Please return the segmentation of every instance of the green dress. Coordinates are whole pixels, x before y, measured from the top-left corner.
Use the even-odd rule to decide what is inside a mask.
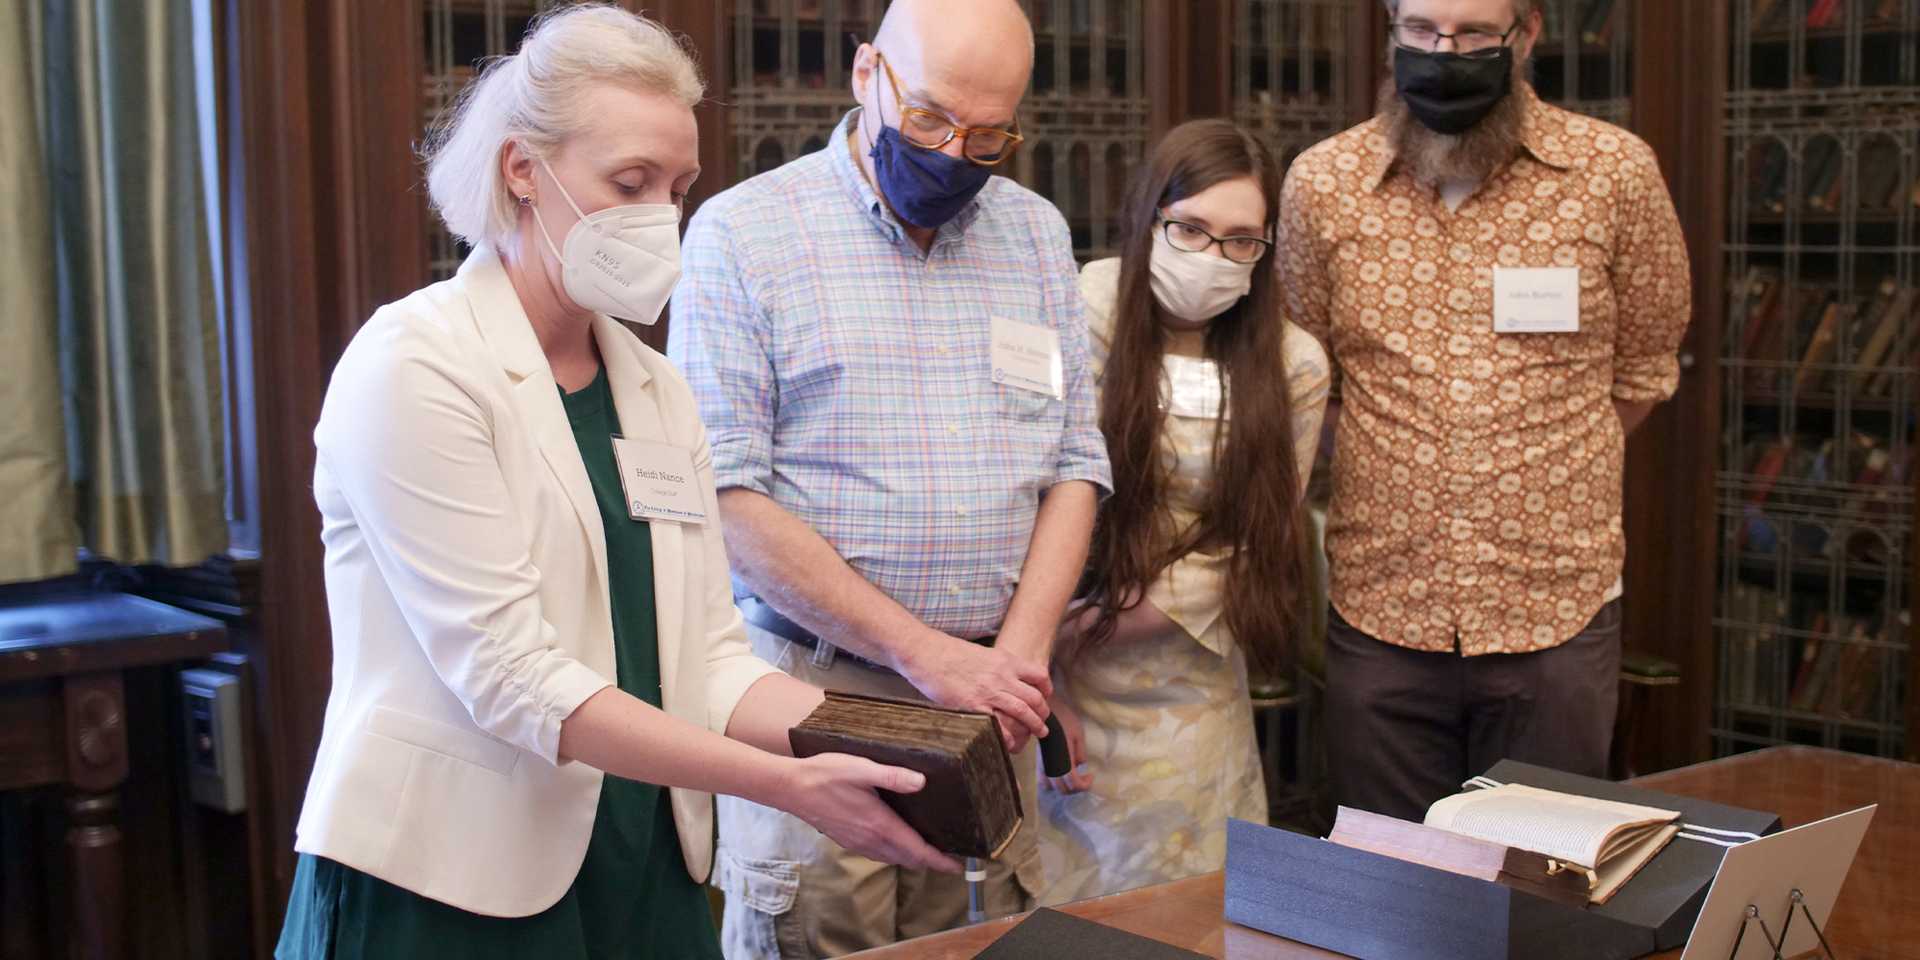
[[[662,788],[607,775],[604,782],[587,853],[572,886],[551,909],[525,919],[483,917],[434,901],[333,861],[301,854],[276,956],[285,960],[350,960],[444,956],[471,958],[721,958],[708,900],[687,873],[669,803]],[[610,386],[603,368],[590,386],[562,398],[595,493],[605,532],[612,613],[619,688],[658,707],[661,702],[652,552],[648,523],[629,518],[610,439],[620,432]]]

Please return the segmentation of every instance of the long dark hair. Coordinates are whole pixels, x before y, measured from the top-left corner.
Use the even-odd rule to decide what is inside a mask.
[[[1295,462],[1289,382],[1283,351],[1285,334],[1271,251],[1255,266],[1249,294],[1209,324],[1205,350],[1225,374],[1228,416],[1216,430],[1213,443],[1214,481],[1198,521],[1189,530],[1175,530],[1167,499],[1172,463],[1159,452],[1165,420],[1160,387],[1166,341],[1165,315],[1151,290],[1150,260],[1159,210],[1222,182],[1250,176],[1260,185],[1266,204],[1263,222],[1272,226],[1277,218],[1281,173],[1270,151],[1258,139],[1225,120],[1198,120],[1171,129],[1133,179],[1121,216],[1122,260],[1109,359],[1104,371],[1100,418],[1113,466],[1114,490],[1096,525],[1090,559],[1091,600],[1098,612],[1078,646],[1086,651],[1112,638],[1119,613],[1143,601],[1146,589],[1169,564],[1197,549],[1231,549],[1225,584],[1224,623],[1256,669],[1276,676],[1289,662],[1307,568],[1300,537],[1298,467]]]

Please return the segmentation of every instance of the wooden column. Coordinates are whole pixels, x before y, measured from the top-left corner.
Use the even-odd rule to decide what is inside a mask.
[[[696,55],[707,86],[707,98],[695,108],[699,131],[702,174],[691,189],[688,206],[689,214],[708,198],[732,185],[732,175],[737,166],[730,128],[732,64],[731,3],[718,3],[707,0],[622,0],[626,7],[652,16],[676,32],[683,34]],[[838,49],[839,37],[828,37],[829,49]]]
[[[1376,94],[1388,71],[1388,16],[1383,6],[1372,0],[1364,0],[1358,15],[1358,25],[1347,60],[1347,81],[1353,93],[1348,121],[1353,126],[1370,119],[1375,111]]]
[[[1176,0],[1145,0],[1143,13],[1145,42],[1143,54],[1144,90],[1149,102],[1149,149],[1170,129],[1189,118],[1189,107],[1191,79],[1183,59],[1192,57],[1192,5]]]
[[[1720,431],[1720,336],[1724,305],[1725,153],[1722,110],[1725,99],[1727,0],[1676,4],[1662,0],[1641,0],[1632,11],[1634,27],[1633,126],[1658,155],[1686,235],[1693,280],[1693,317],[1683,348],[1681,382],[1675,398],[1657,408],[1628,444],[1625,484],[1626,567],[1624,641],[1628,647],[1658,654],[1680,665],[1682,683],[1677,689],[1653,691],[1633,767],[1650,772],[1706,759],[1716,676],[1714,613],[1718,530],[1714,480]]]
[[[127,777],[128,763],[124,695],[118,671],[66,677],[63,692],[70,794],[67,801],[69,824],[67,838],[71,875],[71,929],[73,955],[86,960],[116,960],[128,956],[122,836],[119,824],[119,788]]]
[[[406,296],[429,282],[428,211],[422,166],[415,151],[423,139],[424,15],[422,0],[336,0],[319,6],[326,20],[325,44],[315,49],[325,56],[325,89],[318,104],[328,108],[322,135],[328,147],[316,155],[316,174],[324,187],[323,239],[338,270],[338,281],[319,290],[325,328],[341,349],[377,307]]]
[[[1189,0],[1181,5],[1186,9],[1186,17],[1183,71],[1187,79],[1185,119],[1231,116],[1234,107],[1232,74],[1235,24],[1233,0]]]
[[[259,918],[255,933],[277,931],[292,876],[294,827],[320,734],[330,674],[331,653],[317,514],[310,495],[314,451],[310,440],[329,371],[338,353],[346,320],[322,311],[322,291],[342,283],[338,248],[321,239],[340,236],[332,225],[322,226],[320,207],[335,211],[340,198],[323,195],[316,171],[327,142],[314,117],[326,108],[326,91],[314,85],[316,63],[324,67],[332,34],[324,11],[303,0],[226,0],[230,170],[240,181],[243,206],[229,211],[242,219],[246,256],[234,265],[243,272],[252,312],[256,370],[262,553],[257,665],[261,686],[254,716],[261,727],[269,790],[249,801],[274,842],[271,886],[263,899],[273,912]],[[411,102],[417,93],[417,76],[387,88]]]
[[[704,201],[732,185],[737,166],[731,128],[732,35],[730,29],[732,3],[719,3],[708,0],[622,0],[628,8],[649,14],[684,37],[695,53],[707,86],[707,98],[695,108],[700,140],[701,175],[691,189],[682,228]],[[657,351],[665,352],[671,316],[664,314],[659,322],[650,326],[628,325],[642,340]],[[829,49],[837,48],[838,37],[827,37]]]

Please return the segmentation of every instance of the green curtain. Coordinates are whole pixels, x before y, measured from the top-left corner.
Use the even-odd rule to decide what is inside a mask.
[[[225,458],[218,303],[202,176],[199,117],[191,3],[174,0],[23,0],[42,5],[40,113],[48,181],[33,191],[50,197],[58,306],[58,337],[70,479],[82,543],[96,554],[124,563],[194,564],[226,549]]]
[[[54,259],[47,184],[38,120],[36,81],[41,64],[37,49],[39,0],[0,0],[0,194],[9,210],[0,220],[0,248],[8,252],[0,258],[0,381],[0,502],[0,582],[49,578],[74,569],[77,535],[60,393]]]

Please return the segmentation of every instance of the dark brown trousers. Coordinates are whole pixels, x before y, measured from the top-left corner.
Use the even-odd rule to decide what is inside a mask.
[[[1457,653],[1413,650],[1374,639],[1329,610],[1325,720],[1329,764],[1335,803],[1418,822],[1432,802],[1460,791],[1462,782],[1507,758],[1593,777],[1605,777],[1617,708],[1621,649],[1621,603],[1618,599],[1604,605],[1584,630],[1560,646],[1536,652],[1463,657]]]

